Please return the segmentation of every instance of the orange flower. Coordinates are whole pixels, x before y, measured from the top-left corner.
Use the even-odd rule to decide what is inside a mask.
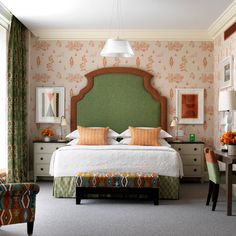
[[[230,131],[225,132],[220,138],[220,141],[222,145],[232,144],[236,144],[236,132]]]
[[[45,136],[51,137],[55,135],[54,134],[53,130],[49,127],[44,129],[41,131],[41,133],[44,137]]]

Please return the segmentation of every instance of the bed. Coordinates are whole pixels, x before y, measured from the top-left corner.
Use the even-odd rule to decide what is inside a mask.
[[[167,98],[161,95],[152,85],[152,75],[145,71],[135,68],[121,67],[106,68],[98,69],[87,74],[87,86],[81,90],[79,94],[71,98],[71,131],[77,129],[77,125],[91,127],[109,127],[119,133],[127,129],[128,126],[145,127],[155,127],[160,126],[165,131],[167,127]],[[54,176],[54,184],[53,195],[56,197],[75,197],[75,193],[76,173],[86,171],[149,171],[158,172],[160,176],[160,198],[165,199],[179,199],[179,179],[183,174],[181,159],[178,154],[174,149],[165,146],[157,147],[151,146],[147,147],[143,146],[119,145],[89,146],[77,145],[75,146],[68,146],[61,148],[54,153],[51,160],[50,169],[50,174]]]

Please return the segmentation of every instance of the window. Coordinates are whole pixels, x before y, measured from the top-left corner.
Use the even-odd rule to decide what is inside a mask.
[[[0,148],[1,152],[0,159],[0,169],[6,168],[7,166],[7,30],[0,25],[0,50],[1,54],[0,61],[0,135],[1,133],[0,142]]]

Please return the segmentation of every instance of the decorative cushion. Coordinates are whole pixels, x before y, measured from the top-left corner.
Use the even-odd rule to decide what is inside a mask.
[[[160,146],[159,140],[159,136],[161,128],[144,129],[140,128],[130,127],[129,128],[131,135],[131,140],[130,145],[136,145],[153,146]]]
[[[171,147],[171,146],[165,139],[161,139],[161,138],[157,141],[159,142],[161,146]],[[126,138],[122,139],[119,143],[119,144],[126,145],[130,144],[131,140],[131,138]]]
[[[75,130],[67,135],[66,138],[71,139],[75,139],[80,138],[80,134],[78,129]],[[108,136],[108,138],[117,139],[115,138],[119,137],[119,134],[113,130],[111,129],[109,129]],[[87,127],[90,128],[103,128],[101,127]],[[79,129],[79,126],[78,127]]]
[[[79,143],[77,144],[84,145],[106,145],[108,144],[107,139],[109,128],[91,128],[79,127],[78,129],[80,134]]]
[[[114,139],[110,138],[107,138],[107,141],[108,145],[119,145],[120,143]],[[71,145],[71,146],[75,145],[79,145],[79,137],[78,139],[74,139],[72,140],[68,143],[67,144],[67,145]]]
[[[171,135],[162,129],[161,129],[159,138],[161,139],[168,138],[172,138],[172,135]],[[124,138],[130,138],[131,136],[130,130],[128,129],[124,131],[119,135],[119,137]],[[137,127],[135,128],[146,129],[153,129],[153,127]]]
[[[77,187],[108,187],[112,188],[116,187],[131,188],[158,188],[159,186],[160,178],[159,180],[159,175],[157,173],[145,172],[79,172],[77,175]]]

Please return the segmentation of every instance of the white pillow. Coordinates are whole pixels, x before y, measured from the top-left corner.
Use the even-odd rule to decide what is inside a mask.
[[[117,141],[111,138],[108,138],[108,145],[118,145],[121,144]],[[79,145],[78,142],[79,142],[79,138],[75,139],[74,139],[68,143],[66,144],[71,146],[75,145]]]
[[[75,130],[67,135],[66,138],[71,139],[76,139],[80,137],[78,129],[76,130]],[[119,137],[119,134],[111,129],[109,129],[108,135],[108,139],[109,138],[117,139],[115,138]],[[98,127],[88,127],[91,128],[100,128]]]
[[[118,143],[124,145],[128,145],[130,143],[131,139],[132,138],[125,138],[123,139]],[[160,142],[161,146],[164,146],[171,147],[171,146],[167,141],[163,139],[159,139],[159,144]]]
[[[172,138],[172,136],[168,133],[162,129],[161,129],[159,138],[161,139],[166,138]],[[129,129],[128,129],[126,130],[119,135],[119,137],[126,138],[132,137],[131,136]],[[138,128],[149,129],[153,129],[150,127],[136,127]]]

